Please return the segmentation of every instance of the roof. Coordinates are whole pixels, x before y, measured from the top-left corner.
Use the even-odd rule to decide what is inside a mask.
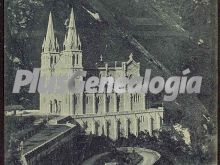
[[[5,106],[4,109],[5,111],[9,111],[20,110],[24,110],[25,108],[21,105],[8,105],[10,106]]]
[[[68,130],[69,128],[70,130],[70,127],[63,125],[50,125],[44,128],[39,132],[28,139],[24,141],[23,148],[24,146],[23,150],[24,148],[24,153],[28,152],[29,151],[46,142],[49,140],[50,140],[60,134]]]

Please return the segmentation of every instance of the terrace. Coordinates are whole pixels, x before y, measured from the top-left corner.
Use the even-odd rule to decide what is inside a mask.
[[[62,133],[63,133],[69,129],[70,129],[70,127],[63,125],[49,125],[43,129],[38,133],[34,135],[28,139],[23,143],[23,152],[24,154],[41,145],[57,136]]]

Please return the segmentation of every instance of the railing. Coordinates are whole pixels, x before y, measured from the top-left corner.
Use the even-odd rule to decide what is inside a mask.
[[[159,109],[153,108],[149,108],[151,109],[143,110],[129,111],[115,112],[111,112],[103,113],[97,114],[99,113],[89,114],[73,115],[73,118],[77,119],[78,118],[85,117],[83,118],[95,117],[99,117],[112,116],[129,115],[136,114],[151,113],[162,112],[165,110],[162,108],[157,108]]]

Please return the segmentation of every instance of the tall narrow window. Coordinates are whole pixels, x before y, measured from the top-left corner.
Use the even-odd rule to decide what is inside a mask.
[[[78,99],[76,95],[74,95],[74,101],[76,105],[77,103]]]
[[[75,62],[74,58],[76,57],[72,56],[72,62],[73,66]]]
[[[86,104],[90,103],[89,102],[89,99],[87,95],[86,97]]]
[[[151,120],[151,130],[155,129],[154,128],[154,119],[153,118],[149,119]]]
[[[76,56],[77,60],[76,62],[78,65],[78,53]]]
[[[50,99],[50,113],[52,113],[53,112],[52,101]]]
[[[120,96],[117,96],[117,112],[119,112],[120,106]]]
[[[160,128],[162,125],[163,121],[162,117],[159,117],[160,121]]]
[[[50,57],[50,64],[54,63],[53,62],[53,57]]]

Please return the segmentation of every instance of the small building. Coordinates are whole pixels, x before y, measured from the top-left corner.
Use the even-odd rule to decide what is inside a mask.
[[[21,111],[26,109],[21,105],[9,105],[4,107],[4,111],[6,116],[9,115],[16,115],[18,111]]]

